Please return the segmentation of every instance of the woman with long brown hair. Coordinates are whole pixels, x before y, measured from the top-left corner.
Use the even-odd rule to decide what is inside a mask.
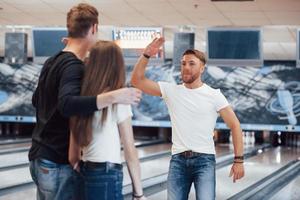
[[[79,170],[83,177],[84,187],[83,187],[85,199],[90,200],[95,199],[100,200],[104,199],[115,200],[123,199],[122,192],[122,186],[123,178],[121,154],[121,142],[122,142],[130,176],[133,184],[133,196],[135,200],[145,200],[143,193],[140,177],[140,167],[137,152],[134,143],[131,121],[132,114],[130,105],[115,104],[96,112],[92,115],[86,116],[78,116],[71,119],[71,132],[69,152],[69,160],[75,169]],[[119,89],[125,86],[125,69],[124,62],[121,50],[116,44],[110,41],[98,41],[91,50],[86,66],[81,91],[81,96],[91,96],[114,90]],[[79,166],[78,165],[80,159],[82,160]]]

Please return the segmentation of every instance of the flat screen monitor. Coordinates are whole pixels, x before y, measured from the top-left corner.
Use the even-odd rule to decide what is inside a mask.
[[[226,66],[262,66],[263,64],[262,40],[261,29],[255,28],[209,28],[207,31],[207,49],[208,63],[209,65]]]
[[[173,57],[173,65],[176,67],[180,67],[181,65],[181,61],[183,53],[188,49],[194,49],[195,43],[195,33],[183,32],[177,32],[179,33],[174,33],[174,38]]]
[[[33,51],[33,59],[34,63],[41,64],[45,62],[47,58],[54,55],[58,52],[63,49],[65,45],[61,42],[63,37],[67,37],[67,29],[65,28],[33,28],[32,31]]]
[[[123,52],[125,63],[127,65],[132,65],[136,62],[138,57],[142,54],[143,50],[155,37],[159,37],[163,35],[163,29],[160,27],[116,27],[113,31],[113,39],[115,43],[119,45]],[[162,64],[164,60],[164,49],[162,48],[157,55],[151,58],[149,62],[151,62],[148,64]]]

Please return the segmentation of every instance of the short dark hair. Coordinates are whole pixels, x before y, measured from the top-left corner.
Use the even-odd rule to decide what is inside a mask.
[[[84,3],[81,3],[71,8],[67,15],[67,22],[68,36],[74,38],[83,38],[87,35],[88,31],[94,24],[98,24],[98,12],[96,8],[88,4]]]
[[[186,50],[183,54],[183,56],[186,55],[194,55],[203,63],[204,63],[205,66],[206,62],[206,57],[204,53],[198,50],[194,49],[190,49]]]

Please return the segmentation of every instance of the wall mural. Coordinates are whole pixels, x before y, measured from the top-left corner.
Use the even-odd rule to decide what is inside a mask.
[[[265,62],[264,67],[226,67],[208,66],[203,77],[204,82],[214,88],[220,88],[234,109],[238,117],[242,124],[275,125],[285,125],[300,126],[300,68],[295,68],[295,62],[271,61],[273,62]],[[39,73],[41,69],[41,65],[28,64],[18,67],[14,67],[0,63],[0,121],[34,121],[35,111],[31,104],[31,97],[37,83]],[[161,123],[169,123],[169,117],[167,107],[160,97],[154,97],[144,94],[141,103],[137,106],[133,107],[134,116],[134,120],[140,122],[137,124],[146,126],[153,121],[156,126],[161,126]],[[166,81],[174,83],[181,83],[180,70],[171,65],[171,63],[166,63],[162,66],[151,66],[147,67],[146,76],[155,81]],[[127,66],[127,80],[129,80],[133,66]],[[217,122],[223,122],[219,118]]]
[[[41,66],[37,65],[32,65],[26,64],[21,66],[17,66],[13,67],[6,64],[0,63],[0,121],[21,121],[30,122],[34,121],[35,111],[31,103],[32,94],[36,86]]]

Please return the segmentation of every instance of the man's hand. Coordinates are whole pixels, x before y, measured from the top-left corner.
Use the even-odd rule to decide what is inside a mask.
[[[113,104],[128,104],[135,105],[139,103],[142,96],[142,94],[141,90],[134,88],[122,88],[116,90],[104,93],[97,95],[97,99],[96,101],[97,107],[99,110],[103,108],[107,107]]]
[[[130,104],[135,105],[139,103],[141,99],[142,95],[142,94],[141,90],[134,88],[123,88],[121,89],[120,89],[113,91],[112,92],[114,96],[114,103],[125,104]]]
[[[235,184],[236,180],[243,178],[241,177],[244,177],[244,168],[243,163],[234,163],[231,168],[231,170],[229,176],[230,177],[234,176],[233,177],[233,181]]]
[[[165,41],[163,37],[158,37],[160,38],[155,38],[144,50],[144,54],[145,54],[151,57],[152,56],[156,55],[159,51],[160,47],[163,45],[164,41]]]

